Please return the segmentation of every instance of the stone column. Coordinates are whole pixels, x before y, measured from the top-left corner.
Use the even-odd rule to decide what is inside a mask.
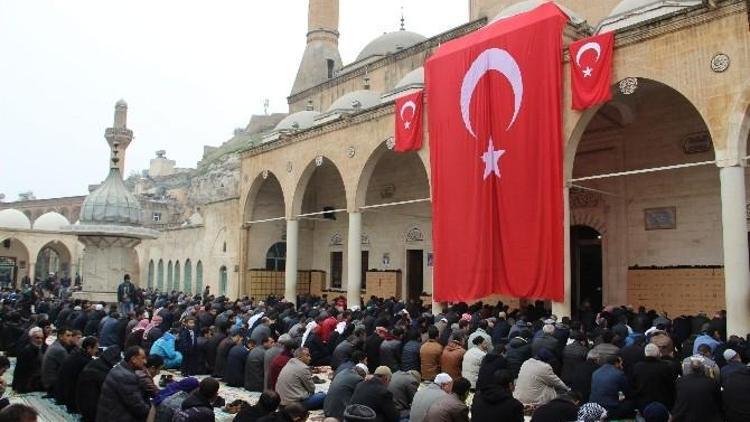
[[[569,187],[566,186],[563,190],[563,195],[564,217],[563,223],[564,237],[564,257],[563,264],[564,296],[562,302],[552,302],[552,313],[560,318],[564,316],[571,316],[571,262],[570,239],[570,217],[569,194]]]
[[[720,167],[722,214],[723,246],[725,281],[725,292],[727,316],[727,335],[735,334],[743,336],[750,331],[750,267],[748,253],[748,241],[747,237],[748,227],[746,219],[746,193],[744,167],[738,166]]]
[[[361,306],[361,287],[362,283],[361,276],[361,269],[362,265],[361,252],[362,216],[360,212],[350,212],[348,215],[348,229],[347,252],[347,305],[350,309],[353,306]]]
[[[27,273],[31,284],[33,285],[35,281],[36,271],[36,262],[29,261],[28,264],[28,271]],[[19,287],[21,281],[19,279]]]
[[[286,219],[286,250],[285,273],[285,298],[296,305],[297,280],[298,266],[298,249],[299,221],[295,219]]]

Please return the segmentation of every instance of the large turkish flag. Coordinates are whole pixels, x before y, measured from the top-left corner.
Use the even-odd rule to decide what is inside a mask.
[[[529,12],[493,23],[471,34],[443,45],[426,63],[426,94],[430,104],[428,116],[432,181],[434,269],[434,299],[438,301],[472,300],[496,293],[522,297],[561,300],[563,296],[563,205],[561,92],[562,54],[562,29],[568,18],[550,1]]]
[[[572,109],[583,110],[590,107],[610,100],[612,96],[610,87],[611,83],[614,40],[614,32],[609,32],[592,37],[586,38],[570,44],[569,48],[571,73]]]

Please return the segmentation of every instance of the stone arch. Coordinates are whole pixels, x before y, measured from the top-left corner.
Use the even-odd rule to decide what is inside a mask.
[[[226,296],[228,292],[228,271],[226,265],[221,265],[219,269],[219,295]]]
[[[212,253],[218,254],[222,253],[222,244],[226,239],[227,231],[228,231],[226,226],[222,226],[216,233],[212,247]]]
[[[163,259],[159,259],[157,267],[157,279],[156,288],[162,291],[163,291],[164,287],[164,264]]]
[[[49,273],[55,272],[58,277],[70,277],[72,258],[72,252],[68,246],[62,241],[57,239],[53,239],[40,246],[35,254],[36,270],[36,274],[44,279]]]
[[[169,260],[168,263],[167,268],[166,287],[166,291],[170,291],[174,290],[173,276],[174,276],[173,268],[173,264],[172,260]]]
[[[203,265],[201,260],[198,260],[196,264],[196,293],[198,294],[202,294],[203,288]]]
[[[575,158],[581,141],[585,132],[596,115],[605,107],[614,103],[613,107],[620,113],[623,119],[631,121],[636,118],[633,114],[631,107],[619,100],[628,97],[619,93],[618,88],[618,83],[614,83],[611,88],[616,93],[610,102],[593,107],[582,112],[580,116],[573,126],[566,141],[566,145],[564,155],[564,180],[567,181],[572,177]],[[683,100],[690,106],[692,110],[701,120],[712,141],[711,147],[718,159],[719,153],[715,147],[716,143],[707,120],[702,110],[696,106],[697,102],[693,101],[687,94],[674,86],[657,79],[646,77],[637,77],[639,84],[636,94],[644,83],[651,85],[656,83],[659,87],[668,89],[671,93]],[[747,126],[750,128],[750,121]]]
[[[592,228],[596,230],[603,236],[607,233],[606,224],[598,217],[586,212],[573,210],[570,216],[570,226],[587,226]]]
[[[184,267],[184,274],[183,289],[185,292],[192,293],[192,263],[189,257],[185,262]]]
[[[277,185],[281,192],[281,197],[283,210],[287,209],[286,205],[287,201],[286,194],[280,180],[274,172],[267,170],[265,170],[255,176],[245,196],[243,211],[243,223],[256,219],[254,216],[254,212],[258,199],[264,188],[268,188],[268,183]],[[269,217],[283,217],[283,211],[282,215]]]
[[[174,265],[173,286],[173,290],[177,290],[180,291],[182,287],[181,284],[181,268],[180,259],[176,260]]]
[[[354,205],[355,209],[366,205],[367,194],[370,183],[371,182],[377,166],[386,155],[393,154],[397,154],[400,156],[405,153],[396,153],[388,148],[388,144],[393,138],[389,138],[378,145],[367,158],[363,167],[357,180],[357,185],[354,200]],[[429,176],[429,168],[422,155],[417,152],[406,153],[411,155],[418,160],[424,173],[424,178],[428,187],[427,196],[431,191],[431,180]],[[422,176],[421,171],[419,176]]]
[[[4,263],[6,268],[0,268],[0,275],[3,279],[2,282],[9,282],[19,287],[24,276],[33,277],[33,269],[30,267],[31,257],[29,248],[23,240],[13,236],[0,237],[0,255],[7,256],[13,260],[15,265],[11,265],[10,259]]]
[[[307,164],[294,185],[294,189],[291,202],[288,208],[287,217],[293,217],[302,213],[303,203],[311,181],[319,168],[332,169],[335,173],[341,183],[341,187],[344,192],[344,201],[343,208],[348,208],[346,201],[347,196],[346,191],[347,185],[338,165],[332,160],[326,156],[318,156],[312,160]],[[320,164],[318,164],[317,160],[320,160]]]

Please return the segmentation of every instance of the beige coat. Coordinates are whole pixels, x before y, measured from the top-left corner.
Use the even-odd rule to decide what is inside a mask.
[[[513,396],[522,403],[526,405],[533,405],[537,406],[545,404],[553,399],[557,397],[558,393],[563,393],[570,390],[557,376],[550,365],[542,361],[531,358],[525,361],[522,365],[517,379]]]
[[[275,388],[280,397],[282,406],[300,402],[306,400],[309,396],[315,392],[315,385],[312,379],[312,371],[308,365],[296,358],[291,358],[281,371],[278,377]]]

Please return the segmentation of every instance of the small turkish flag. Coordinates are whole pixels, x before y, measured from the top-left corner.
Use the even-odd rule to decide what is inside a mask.
[[[419,150],[422,146],[423,133],[422,120],[423,90],[400,97],[395,102],[395,151],[400,152],[414,151]]]
[[[569,48],[571,69],[572,101],[572,108],[576,110],[583,110],[592,106],[609,101],[612,96],[610,88],[612,75],[612,65],[614,41],[614,32],[608,32],[595,36],[580,40],[570,44]]]

